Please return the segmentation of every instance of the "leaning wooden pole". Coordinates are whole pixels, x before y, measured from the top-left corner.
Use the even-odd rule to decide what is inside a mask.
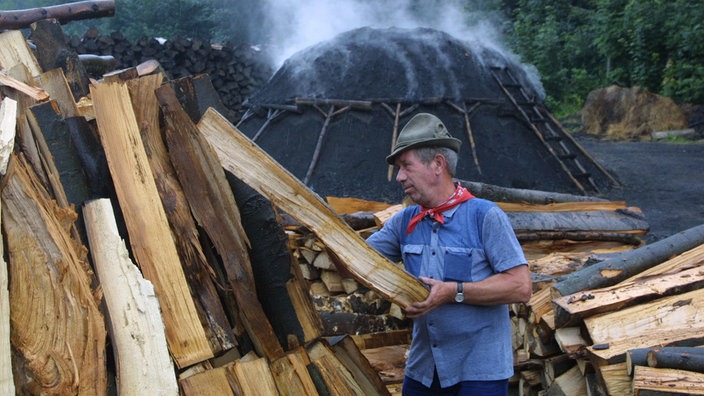
[[[245,136],[226,119],[214,110],[210,108],[204,115],[198,125],[200,131],[215,150],[223,167],[266,197],[275,205],[299,221],[315,233],[326,246],[335,253],[345,267],[358,281],[404,309],[414,302],[425,300],[429,292],[423,284],[385,258],[372,248],[341,219],[328,205]]]
[[[114,16],[115,10],[115,4],[114,0],[96,0],[92,1],[82,1],[52,6],[18,10],[0,11],[0,29],[6,30],[21,29],[29,27],[33,23],[45,19],[56,19],[62,24],[72,21],[86,19],[91,19]]]

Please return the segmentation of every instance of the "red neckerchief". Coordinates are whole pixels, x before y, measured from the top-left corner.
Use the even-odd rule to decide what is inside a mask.
[[[413,217],[410,221],[407,228],[407,234],[411,233],[419,222],[426,216],[444,225],[444,217],[441,213],[456,206],[463,202],[470,200],[475,197],[466,189],[458,184],[452,195],[447,201],[440,205],[432,208],[425,208],[419,205],[421,211]]]

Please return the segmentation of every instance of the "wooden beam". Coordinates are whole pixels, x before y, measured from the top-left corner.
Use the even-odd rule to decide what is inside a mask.
[[[126,85],[119,83],[102,83],[91,85],[91,90],[98,128],[129,235],[129,239],[135,259],[147,279],[153,283],[162,308],[171,353],[178,367],[183,368],[212,357],[212,352],[192,299],[183,270],[147,157]]]
[[[654,368],[643,366],[636,366],[634,372],[633,383],[634,395],[639,396],[640,392],[645,390],[681,394],[689,394],[704,395],[704,373],[699,373],[683,370],[659,368]]]
[[[375,291],[385,298],[403,307],[408,307],[411,303],[424,300],[428,296],[428,291],[423,284],[379,254],[360,237],[318,196],[312,192],[233,126],[229,121],[210,108],[198,124],[200,132],[204,135],[217,154],[223,167],[268,198],[274,204],[312,230],[326,246],[338,256],[347,266],[347,270],[361,283]]]

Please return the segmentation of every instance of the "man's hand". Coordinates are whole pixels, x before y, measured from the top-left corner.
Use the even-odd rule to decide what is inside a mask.
[[[457,290],[455,282],[445,282],[430,278],[424,277],[419,277],[420,281],[426,284],[431,288],[428,297],[423,301],[414,303],[406,309],[406,316],[410,318],[416,318],[424,315],[439,306],[453,301]]]

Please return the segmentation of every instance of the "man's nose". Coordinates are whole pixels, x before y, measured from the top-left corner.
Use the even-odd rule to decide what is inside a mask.
[[[401,182],[406,179],[405,171],[404,173],[403,170],[399,169],[398,168],[396,176],[396,180],[397,182]]]

